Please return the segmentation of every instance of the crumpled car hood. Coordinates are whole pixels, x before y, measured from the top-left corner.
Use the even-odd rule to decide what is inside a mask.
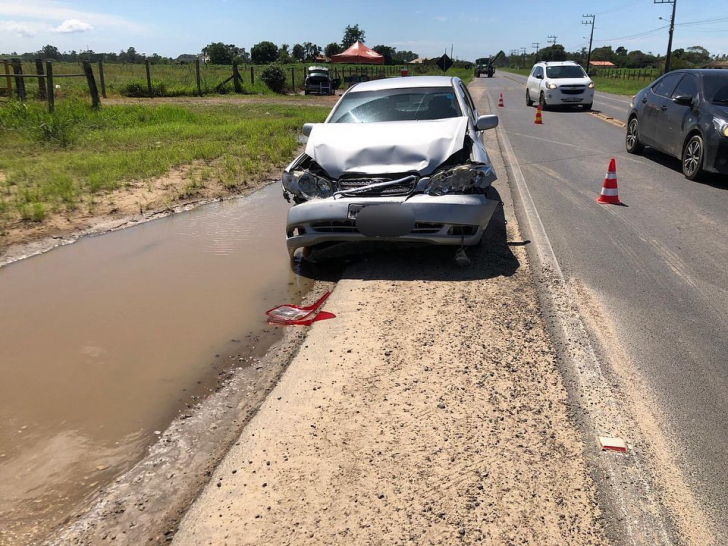
[[[343,173],[363,173],[375,175],[416,171],[423,176],[428,175],[453,154],[463,148],[468,121],[466,117],[430,121],[413,121],[370,123],[328,123],[314,125],[309,136],[305,153],[320,165],[331,177],[338,179]]]

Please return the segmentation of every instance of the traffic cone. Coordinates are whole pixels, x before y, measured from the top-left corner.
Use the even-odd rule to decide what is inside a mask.
[[[504,104],[503,95],[504,94],[500,93],[499,100],[497,106],[500,107],[504,107]]]
[[[618,196],[618,191],[616,169],[616,163],[614,158],[612,158],[609,164],[608,170],[604,180],[600,196],[595,200],[601,204],[610,204],[623,205]]]
[[[534,124],[543,124],[541,110],[540,104],[538,105],[537,106],[536,113],[535,117]]]

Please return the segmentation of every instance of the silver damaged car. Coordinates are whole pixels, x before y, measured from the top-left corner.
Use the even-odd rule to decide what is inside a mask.
[[[498,126],[497,115],[479,115],[468,90],[459,78],[440,76],[422,76],[385,79],[359,83],[344,93],[323,124],[304,124],[303,132],[308,138],[305,151],[286,168],[282,177],[284,197],[295,202],[288,214],[286,230],[288,251],[292,257],[297,249],[342,242],[373,240],[429,243],[442,245],[469,246],[478,243],[500,200],[489,196],[489,190],[496,176],[483,144],[481,132]]]

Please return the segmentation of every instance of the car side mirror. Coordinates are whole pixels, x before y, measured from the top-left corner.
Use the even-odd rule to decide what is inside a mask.
[[[307,123],[303,125],[303,130],[302,128],[303,135],[307,137],[310,136],[312,129],[315,124],[311,123]]]
[[[679,105],[688,106],[692,105],[693,99],[693,97],[689,95],[679,95],[672,98],[673,102]]]
[[[539,74],[535,76],[537,77],[535,78],[539,79],[543,79],[543,75],[541,74]]]
[[[495,128],[498,126],[499,120],[498,116],[494,114],[485,115],[478,117],[476,124],[476,130],[481,131]]]

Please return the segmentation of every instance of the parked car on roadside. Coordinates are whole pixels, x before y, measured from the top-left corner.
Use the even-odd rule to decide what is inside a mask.
[[[461,246],[478,244],[500,200],[488,193],[496,175],[481,138],[481,131],[494,128],[499,124],[497,115],[479,115],[468,90],[459,78],[440,76],[418,76],[375,80],[356,84],[344,93],[323,123],[304,125],[303,130],[308,139],[305,151],[286,168],[282,176],[283,195],[296,204],[289,210],[286,228],[287,246],[291,257],[297,249],[341,242],[356,242],[370,240],[414,242]]]
[[[682,171],[686,178],[693,180],[699,179],[705,172],[728,174],[728,70],[702,69],[686,69],[670,72],[660,77],[633,96],[627,120],[626,148],[629,153],[640,153],[646,145],[680,159],[682,163]]]
[[[526,105],[531,106],[537,101],[543,111],[552,106],[562,105],[569,106],[580,106],[585,110],[590,110],[593,104],[594,92],[594,83],[580,65],[572,61],[561,61],[559,62],[539,62],[534,65],[526,83]]]
[[[312,66],[308,68],[308,74],[305,79],[304,88],[304,93],[307,95],[311,94],[328,95],[333,95],[335,91],[334,83],[330,76],[328,68],[324,67]]]

